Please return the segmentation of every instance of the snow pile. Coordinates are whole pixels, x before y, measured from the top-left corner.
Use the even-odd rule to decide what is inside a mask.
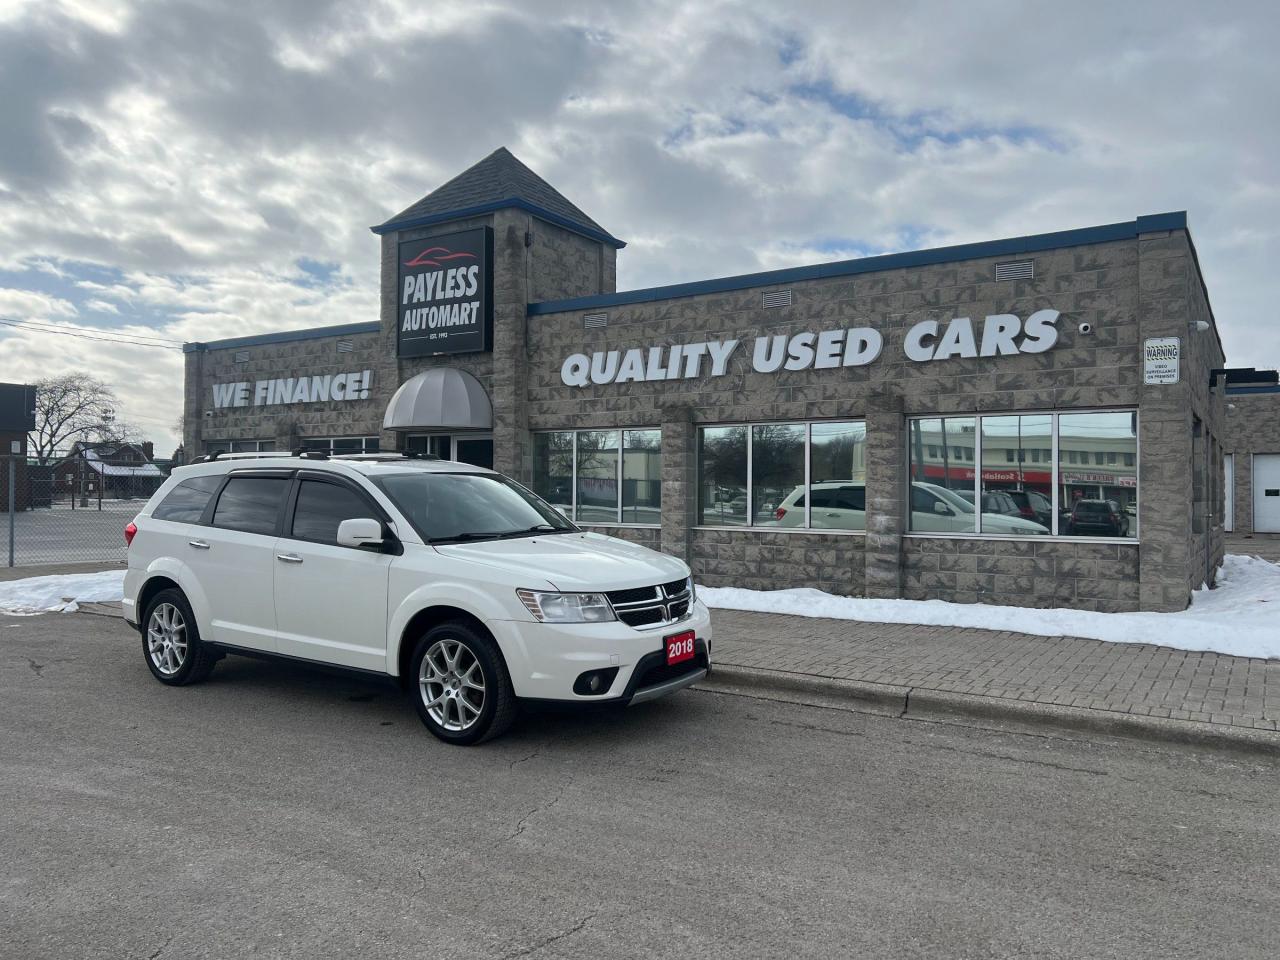
[[[125,571],[121,569],[92,573],[47,576],[0,582],[0,613],[14,615],[30,615],[47,612],[76,612],[80,602],[105,602],[122,600]]]
[[[938,601],[886,600],[843,597],[808,588],[773,591],[698,587],[698,595],[709,607],[814,617],[888,623],[969,627],[1047,636],[1068,636],[1124,643],[1144,643],[1181,649],[1260,658],[1280,658],[1280,566],[1252,556],[1227,555],[1217,577],[1217,589],[1202,588],[1193,594],[1191,607],[1178,613],[1132,613],[1110,614],[1064,609],[1041,609]]]

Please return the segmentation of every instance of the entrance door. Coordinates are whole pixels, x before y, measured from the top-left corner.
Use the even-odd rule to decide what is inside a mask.
[[[1280,533],[1280,454],[1255,454],[1253,460],[1253,488],[1254,492],[1253,505],[1253,530],[1257,533]]]
[[[407,449],[424,452],[445,459],[493,469],[493,442],[491,433],[468,433],[466,434],[436,434],[411,436],[407,438]]]
[[[1234,454],[1224,454],[1224,531],[1232,533],[1234,526]]]

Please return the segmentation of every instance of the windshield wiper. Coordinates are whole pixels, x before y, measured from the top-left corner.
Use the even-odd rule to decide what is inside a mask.
[[[432,538],[427,541],[431,544],[478,540],[491,539],[499,539],[507,534],[497,531],[489,532],[467,532],[445,537]]]
[[[502,538],[511,538],[525,536],[531,534],[556,532],[554,533],[571,532],[571,528],[565,527],[559,527],[546,523],[540,523],[521,530],[508,531],[500,535]]]

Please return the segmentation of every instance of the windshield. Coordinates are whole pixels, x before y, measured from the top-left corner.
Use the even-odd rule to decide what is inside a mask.
[[[427,543],[458,542],[575,531],[576,527],[540,498],[507,478],[496,474],[415,472],[371,478],[393,502]]]

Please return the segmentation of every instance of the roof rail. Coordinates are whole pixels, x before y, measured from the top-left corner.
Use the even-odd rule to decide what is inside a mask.
[[[308,459],[326,460],[329,459],[329,452],[320,450],[312,450],[302,447],[298,447],[292,451],[291,456],[299,458]]]
[[[416,450],[403,449],[399,452],[401,456],[412,459],[437,460],[442,459],[436,455]]]
[[[216,450],[208,454],[193,458],[191,465],[230,459],[246,459],[276,457],[289,457],[290,453],[279,451],[253,451],[229,453],[220,450]]]

